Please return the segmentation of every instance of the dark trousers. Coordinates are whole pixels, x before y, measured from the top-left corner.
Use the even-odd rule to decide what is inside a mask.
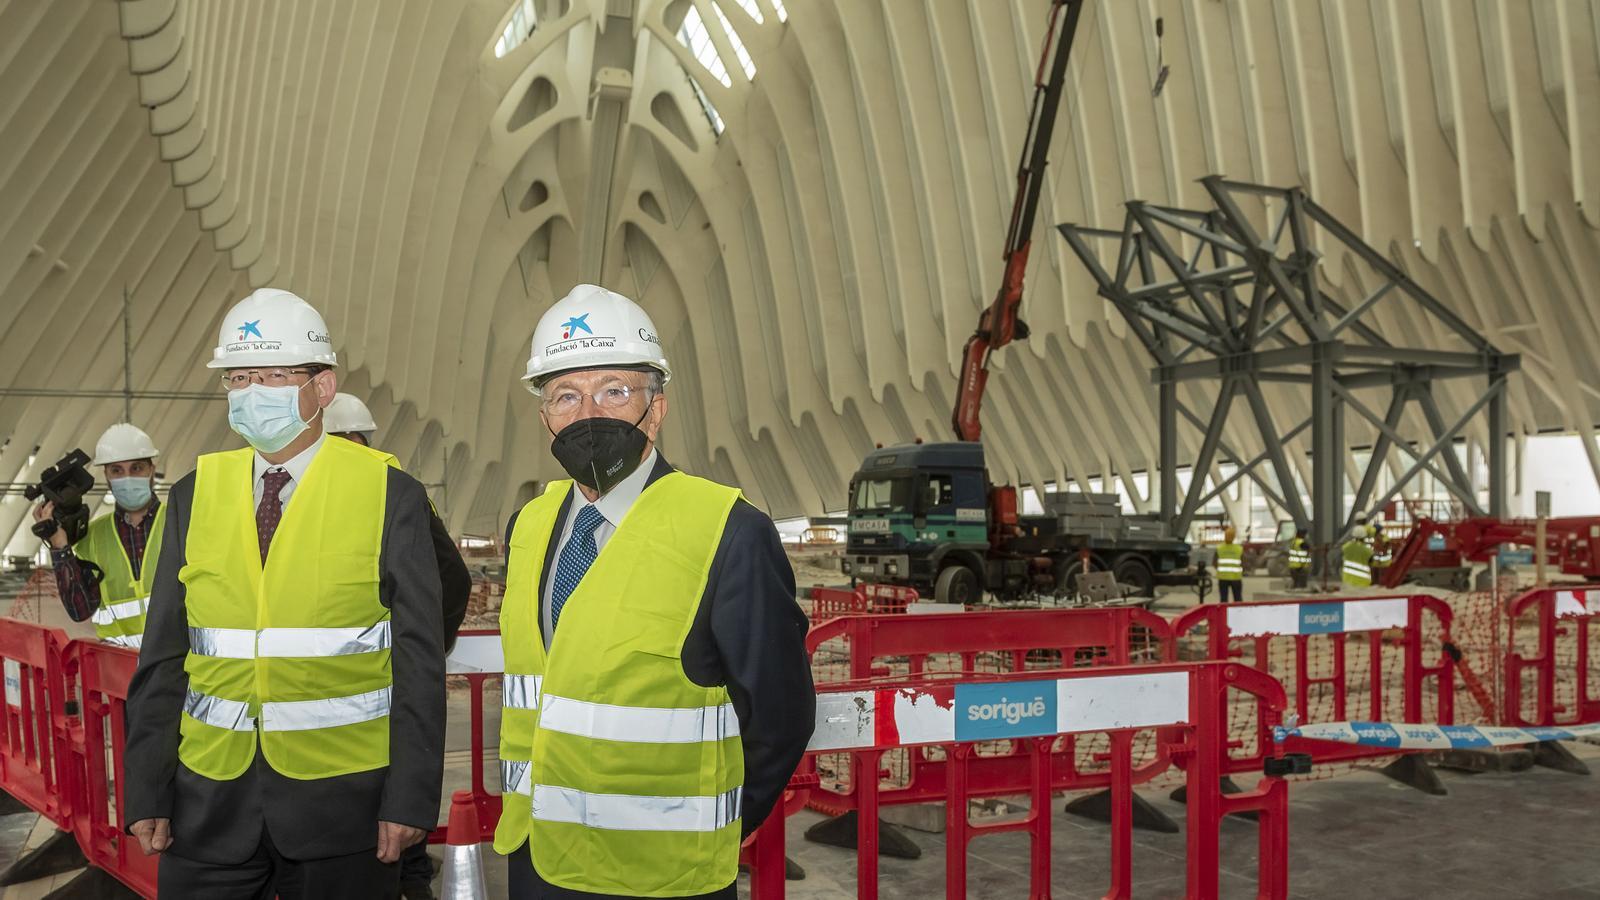
[[[341,900],[354,897],[363,900],[392,900],[399,896],[400,865],[379,862],[374,848],[348,855],[309,860],[291,860],[280,855],[264,828],[257,852],[240,864],[226,865],[193,861],[169,851],[162,855],[158,871],[158,893],[164,898],[204,898],[208,900],[271,900],[275,895],[282,900]]]
[[[1233,602],[1242,602],[1242,580],[1218,580],[1219,601],[1223,603],[1229,602],[1229,596],[1231,591]]]
[[[1292,582],[1292,587],[1296,589],[1303,589],[1307,587],[1308,581],[1309,569],[1303,567],[1290,570]]]
[[[549,885],[541,878],[533,868],[528,847],[525,843],[506,858],[508,873],[508,900],[632,900],[622,895],[605,895],[574,891]],[[730,884],[724,889],[682,900],[737,900],[736,884]]]

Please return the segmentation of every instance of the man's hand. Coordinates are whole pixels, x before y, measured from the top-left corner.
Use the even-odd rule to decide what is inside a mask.
[[[137,838],[144,856],[150,856],[158,854],[169,848],[172,842],[170,835],[170,818],[151,818],[137,821],[130,826],[130,830]]]
[[[58,526],[48,539],[49,546],[57,550],[65,549],[68,545],[66,530]],[[33,517],[36,522],[49,519],[53,516],[54,508],[53,501],[46,501],[34,509]]]
[[[391,864],[398,861],[402,852],[425,838],[426,832],[421,829],[393,822],[379,821],[377,855],[381,862]]]

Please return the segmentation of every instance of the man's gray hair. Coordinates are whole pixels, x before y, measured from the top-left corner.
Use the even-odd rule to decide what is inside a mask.
[[[654,397],[662,394],[664,390],[664,375],[659,371],[653,368],[646,371],[646,383],[645,387],[649,397],[653,399]]]

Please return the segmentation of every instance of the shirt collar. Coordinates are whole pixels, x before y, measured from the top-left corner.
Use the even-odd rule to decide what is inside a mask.
[[[574,514],[584,506],[593,505],[606,521],[614,527],[618,526],[646,486],[657,462],[658,453],[653,447],[651,452],[633,472],[610,491],[591,503],[575,485],[573,491],[577,504],[574,509]]]
[[[274,464],[265,460],[258,451],[254,456],[254,479],[259,482],[267,471],[274,468],[283,468],[290,476],[291,480],[297,484],[301,482],[314,457],[326,441],[326,432],[322,432],[310,446],[289,460],[281,464]]]

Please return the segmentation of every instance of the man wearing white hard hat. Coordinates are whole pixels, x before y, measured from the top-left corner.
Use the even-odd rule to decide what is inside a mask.
[[[58,593],[70,618],[77,622],[92,619],[100,640],[137,650],[144,631],[146,605],[160,552],[165,509],[154,493],[155,459],[159,454],[148,434],[130,423],[110,425],[97,442],[92,465],[102,466],[116,509],[93,520],[81,540],[69,547],[66,532],[59,527],[48,536]],[[45,502],[34,510],[35,520],[46,521],[53,516],[53,503]]]
[[[211,362],[227,392],[229,423],[250,447],[200,456],[196,471],[174,484],[138,668],[129,687],[123,821],[147,855],[160,853],[159,890],[163,896],[326,898],[396,897],[400,890],[398,858],[437,822],[445,722],[440,580],[429,538],[429,504],[421,484],[398,469],[392,456],[324,435],[322,413],[336,394],[335,355],[323,318],[301,298],[285,291],[262,288],[227,312]]]
[[[507,859],[511,898],[734,897],[740,843],[772,812],[804,751],[813,727],[815,700],[804,639],[808,623],[795,601],[793,574],[772,521],[730,488],[676,471],[654,446],[669,405],[664,390],[671,377],[657,328],[641,308],[618,293],[581,284],[545,313],[535,330],[525,382],[539,400],[539,416],[552,438],[552,454],[572,479],[552,482],[508,523],[507,584],[500,617],[505,663],[500,749],[503,807],[494,846]]]
[[[465,617],[472,587],[471,576],[455,542],[436,513],[430,509],[430,534],[441,579],[443,618],[443,636],[447,649],[452,648]],[[326,430],[331,436],[352,441],[371,448],[377,426],[371,411],[358,397],[340,391],[324,412]],[[406,849],[401,859],[402,894],[408,900],[432,900],[431,882],[435,871],[423,842]]]

